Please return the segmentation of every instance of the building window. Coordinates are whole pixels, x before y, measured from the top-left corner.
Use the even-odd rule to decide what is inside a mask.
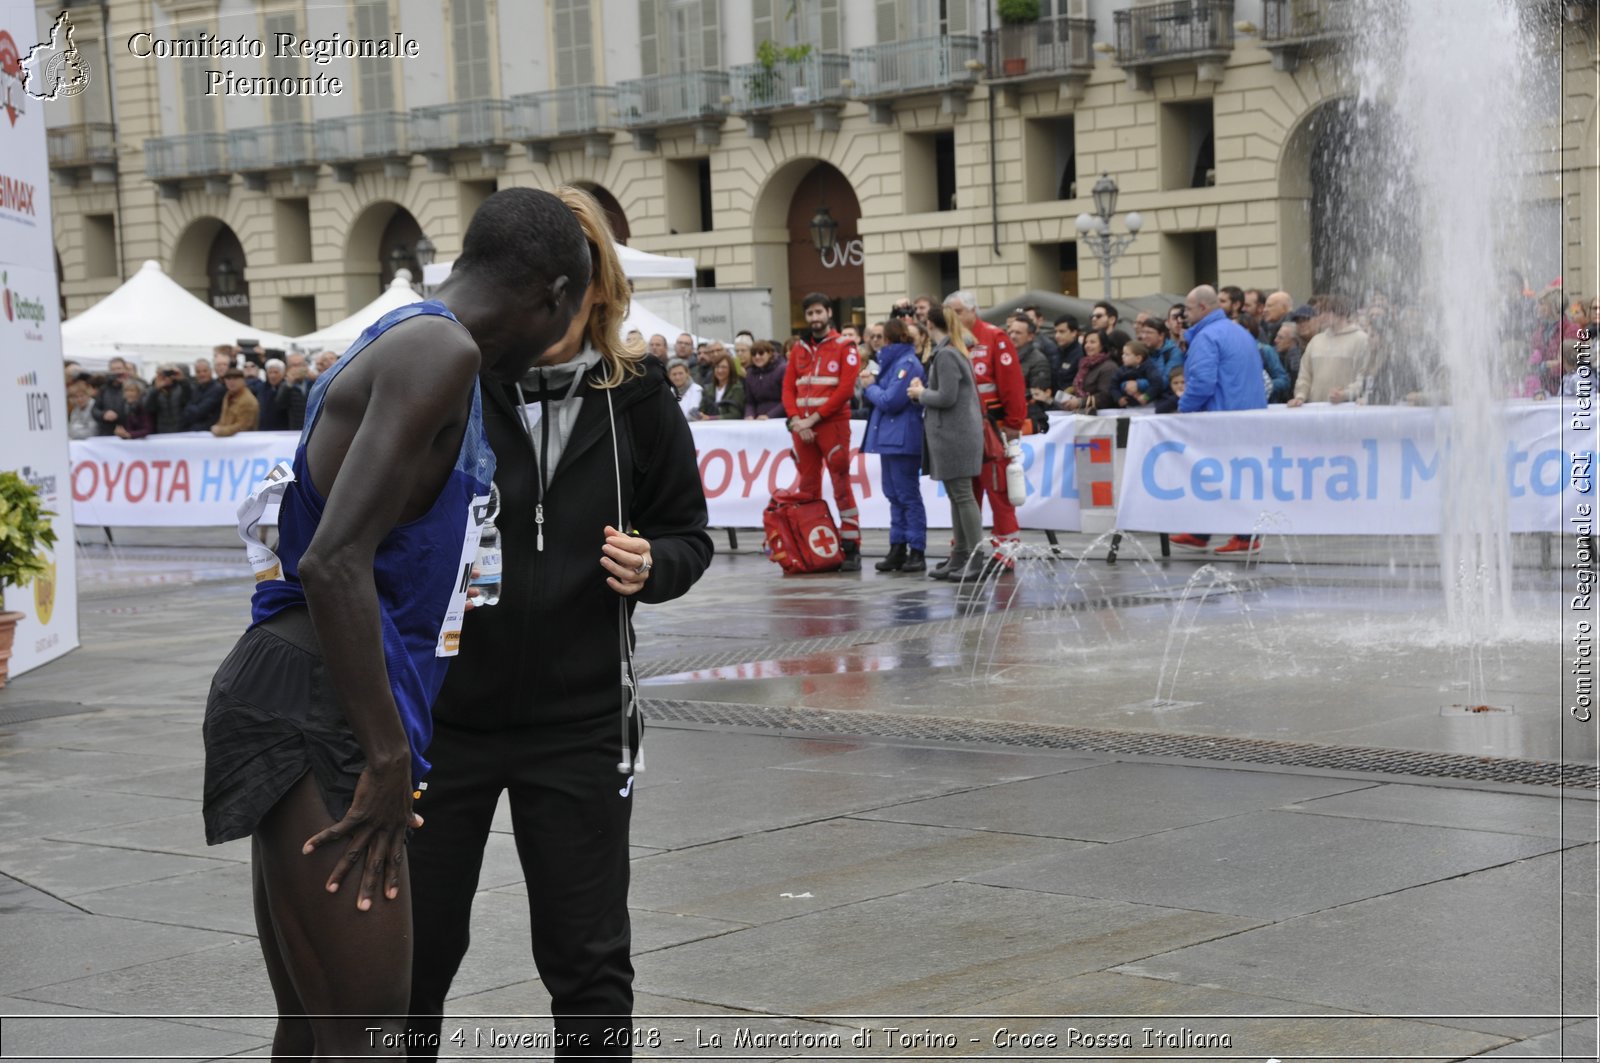
[[[1078,297],[1078,276],[1077,247],[1075,242],[1069,242],[1034,244],[1028,246],[1028,285],[1030,289],[1057,293]]]
[[[553,6],[555,63],[555,82],[558,87],[594,84],[593,30],[590,0],[554,0]]]
[[[277,263],[281,265],[308,263],[312,261],[312,240],[311,217],[308,198],[303,197],[278,198],[274,203],[274,228],[276,235]]]
[[[1025,172],[1025,192],[1027,202],[1049,202],[1076,198],[1075,126],[1072,117],[1027,119],[1024,136]]]
[[[488,16],[488,0],[452,0],[451,7],[452,57],[455,73],[454,78],[455,100],[460,101],[492,98],[492,64]]]
[[[303,296],[286,296],[281,299],[280,328],[289,335],[293,336],[305,334],[316,330],[316,314],[315,297],[310,295]]]
[[[274,94],[268,97],[268,119],[273,125],[303,121],[305,116],[303,98],[297,95]],[[303,73],[303,61],[280,53],[279,49],[269,45],[266,60],[266,76],[279,80],[291,80]],[[274,42],[278,33],[299,37],[295,15],[291,12],[279,12],[266,15],[263,20],[264,40]]]
[[[876,0],[875,8],[877,36],[878,43],[970,33],[972,24],[970,9],[972,0]]]
[[[905,210],[909,213],[922,213],[953,210],[956,206],[956,181],[954,135],[952,130],[906,134],[903,154],[904,166]]]
[[[685,73],[719,68],[721,64],[719,0],[640,0],[641,71],[644,76]]]
[[[1216,284],[1218,277],[1217,235],[1215,231],[1161,234],[1161,264],[1162,292],[1186,292],[1200,284]]]
[[[710,158],[695,158],[667,160],[665,164],[666,180],[666,211],[669,230],[674,233],[708,232],[713,230]]]
[[[937,300],[961,287],[959,251],[942,251],[916,252],[908,255],[907,271],[908,291],[917,295],[930,294]]]
[[[183,103],[183,120],[185,132],[190,133],[214,132],[218,126],[215,102],[217,98],[206,95],[206,64],[198,61],[186,61],[179,64]],[[197,27],[182,34],[181,39],[195,42],[195,47],[199,49],[200,31]]]
[[[89,279],[118,276],[116,249],[115,218],[112,214],[89,214],[83,218],[83,232],[85,267],[85,274]]]
[[[357,58],[355,62],[360,106],[365,113],[377,113],[395,110],[394,72],[398,64],[391,59],[371,58]],[[354,8],[356,39],[377,40],[387,37],[392,29],[388,0],[358,0]]]
[[[1215,183],[1213,104],[1210,99],[1162,104],[1158,132],[1160,138],[1161,186],[1163,190],[1209,187]]]
[[[809,45],[814,52],[840,52],[842,39],[840,0],[753,0],[754,42],[758,48],[763,41],[771,40],[781,48]]]

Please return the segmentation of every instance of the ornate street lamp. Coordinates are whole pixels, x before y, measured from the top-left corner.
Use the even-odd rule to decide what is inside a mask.
[[[403,244],[395,244],[388,255],[391,275],[408,266],[411,255]]]
[[[837,220],[833,219],[827,205],[820,205],[809,226],[814,247],[820,255],[836,247],[836,240],[839,224]]]
[[[433,263],[436,252],[435,245],[424,235],[418,239],[414,249],[414,254],[418,264],[424,268]]]
[[[230,258],[222,258],[215,269],[214,282],[217,293],[224,296],[236,295],[238,291],[239,275]]]
[[[1081,242],[1101,265],[1104,279],[1104,299],[1109,302],[1112,297],[1112,266],[1124,253],[1142,227],[1142,216],[1136,212],[1130,212],[1124,216],[1125,236],[1111,236],[1111,223],[1119,192],[1116,182],[1103,172],[1090,192],[1095,206],[1096,214],[1080,213],[1074,223]]]

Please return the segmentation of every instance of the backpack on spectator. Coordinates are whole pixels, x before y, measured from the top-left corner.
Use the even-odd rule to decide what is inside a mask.
[[[781,491],[774,495],[764,513],[765,551],[769,558],[780,565],[786,574],[838,571],[844,561],[840,537],[826,502],[820,499],[806,498],[797,492]]]

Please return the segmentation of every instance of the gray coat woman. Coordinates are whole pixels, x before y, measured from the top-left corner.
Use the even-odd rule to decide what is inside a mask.
[[[923,468],[931,478],[941,481],[978,476],[982,468],[982,411],[977,398],[973,373],[968,359],[958,351],[948,338],[943,338],[934,348],[927,364],[927,380],[918,400],[925,410]]]
[[[931,578],[960,582],[982,578],[985,559],[978,545],[982,531],[981,516],[972,486],[983,465],[983,424],[973,373],[969,361],[949,337],[942,307],[930,308],[928,326],[934,350],[929,359],[927,385],[914,381],[907,394],[924,407],[924,467],[931,477],[942,482],[951,506],[955,546],[945,565],[930,572]]]

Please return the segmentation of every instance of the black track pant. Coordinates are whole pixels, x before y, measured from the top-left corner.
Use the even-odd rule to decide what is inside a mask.
[[[630,957],[628,833],[632,800],[631,780],[617,771],[621,745],[615,716],[604,720],[479,732],[439,723],[427,755],[433,766],[426,791],[416,807],[426,824],[412,834],[408,849],[415,931],[410,1030],[415,1034],[439,1034],[444,998],[468,948],[470,910],[499,793],[509,790],[512,825],[529,897],[534,962],[552,1001],[558,1056],[606,1055],[628,1058],[628,1041],[606,1033],[631,1026],[633,970]],[[437,1049],[412,1049],[410,1059],[434,1059]]]

